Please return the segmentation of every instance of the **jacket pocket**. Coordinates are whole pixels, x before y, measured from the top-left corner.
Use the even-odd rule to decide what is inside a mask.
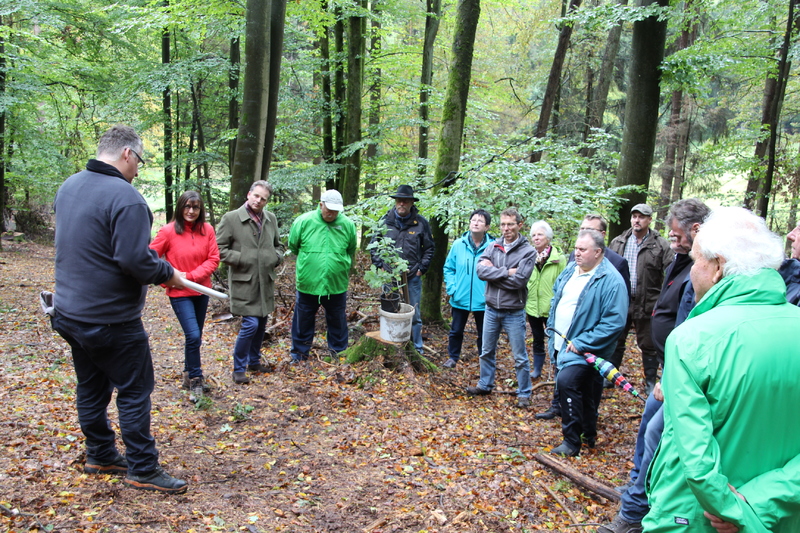
[[[240,272],[232,271],[230,275],[231,281],[242,282],[249,282],[252,278],[252,273],[246,272]]]

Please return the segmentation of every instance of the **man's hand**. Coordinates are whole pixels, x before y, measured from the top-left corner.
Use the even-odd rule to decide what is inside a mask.
[[[739,533],[739,528],[733,524],[725,521],[707,512],[704,512],[704,516],[710,521],[712,527],[716,529],[718,533]],[[747,501],[745,497],[735,489],[732,485],[728,484],[728,486],[734,494],[745,502]]]
[[[173,276],[163,284],[170,288],[181,289],[185,288],[183,281],[185,277],[185,273],[174,269]]]
[[[571,341],[567,345],[567,350],[568,350],[580,355],[580,354]]]
[[[414,275],[418,276],[422,276],[424,274],[420,271],[422,270],[417,270],[416,274]]]
[[[488,267],[492,267],[494,266],[490,259],[483,259],[478,263],[482,266]]]
[[[517,272],[517,268],[510,268],[512,269],[508,269],[508,273],[509,277],[513,277],[516,273]]]
[[[657,382],[653,390],[653,395],[656,400],[662,402],[664,401],[664,397],[661,385],[661,382]]]

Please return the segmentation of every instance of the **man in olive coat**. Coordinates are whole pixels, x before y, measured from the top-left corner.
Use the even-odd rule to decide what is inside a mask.
[[[276,215],[264,209],[273,189],[268,182],[261,180],[253,183],[243,206],[224,215],[216,230],[217,240],[221,260],[229,266],[230,307],[233,314],[242,316],[242,323],[234,348],[233,381],[238,384],[250,383],[245,370],[257,373],[268,371],[268,367],[260,362],[260,349],[266,326],[267,317],[274,309],[274,268],[282,262]]]

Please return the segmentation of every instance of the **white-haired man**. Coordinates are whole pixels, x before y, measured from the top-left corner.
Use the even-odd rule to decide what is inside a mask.
[[[731,532],[741,531],[786,533],[800,531],[800,432],[796,408],[800,401],[797,377],[800,373],[800,354],[795,337],[800,323],[800,310],[785,300],[785,284],[776,270],[783,260],[782,240],[768,230],[762,219],[741,208],[728,207],[715,210],[700,229],[693,243],[691,280],[698,300],[687,322],[676,328],[666,340],[664,382],[664,434],[648,473],[648,493],[651,509],[642,524],[645,532]]]

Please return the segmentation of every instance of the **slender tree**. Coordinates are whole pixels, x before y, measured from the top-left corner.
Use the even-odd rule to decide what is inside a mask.
[[[269,78],[269,90],[263,160],[261,172],[261,179],[266,180],[268,179],[274,144],[275,132],[278,119],[278,102],[280,79],[280,71],[283,47],[285,19],[286,13],[286,0],[271,0],[270,33]]]
[[[457,180],[461,155],[461,148],[471,77],[475,37],[481,9],[479,0],[459,0],[456,9],[456,17],[448,81],[442,113],[441,128],[437,149],[436,165],[434,173],[435,186],[433,190],[436,195],[447,195],[449,189]],[[428,323],[438,323],[442,322],[441,303],[441,288],[443,280],[443,266],[446,258],[448,241],[446,230],[447,216],[442,213],[431,219],[431,228],[435,244],[435,251],[430,267],[423,280],[423,295],[421,305],[423,320]]]
[[[425,162],[428,158],[429,138],[429,98],[432,88],[434,44],[438,31],[441,14],[441,0],[426,0],[426,21],[422,57],[422,63],[419,100],[420,104],[419,109],[420,123],[418,137],[418,156],[420,160],[418,167],[418,174],[423,177],[427,170]]]
[[[173,201],[175,192],[173,188],[173,134],[171,100],[171,89],[168,84],[163,88],[162,97],[164,156],[164,181],[165,213],[167,221],[173,218],[174,205]],[[162,64],[168,66],[171,60],[170,55],[171,47],[170,32],[169,28],[163,28],[161,42]],[[164,5],[169,5],[167,0]]]
[[[240,67],[240,39],[236,37],[230,40],[230,47],[229,58],[230,64],[228,74],[228,86],[230,95],[228,101],[228,130],[238,130],[239,124],[239,101],[237,95],[239,87]],[[236,138],[234,137],[228,141],[228,168],[232,172],[236,147]]]
[[[364,71],[365,29],[364,5],[363,0],[354,6],[353,14],[348,17],[348,61],[346,99],[345,129],[346,141],[349,154],[345,161],[345,171],[340,191],[346,204],[351,204],[357,202],[360,183],[361,161],[361,149],[355,146],[362,141],[362,95]]]
[[[635,205],[646,201],[654,154],[660,99],[660,65],[663,60],[666,40],[667,20],[659,20],[659,16],[651,16],[634,23],[631,48],[631,64],[628,78],[624,125],[621,154],[616,179],[617,186],[641,186],[644,192],[628,193],[626,202],[619,207],[617,220],[626,221],[631,208]],[[612,221],[609,231],[610,239],[622,233],[623,225],[619,222]],[[663,7],[668,5],[668,0],[642,0],[642,5],[658,4]]]

